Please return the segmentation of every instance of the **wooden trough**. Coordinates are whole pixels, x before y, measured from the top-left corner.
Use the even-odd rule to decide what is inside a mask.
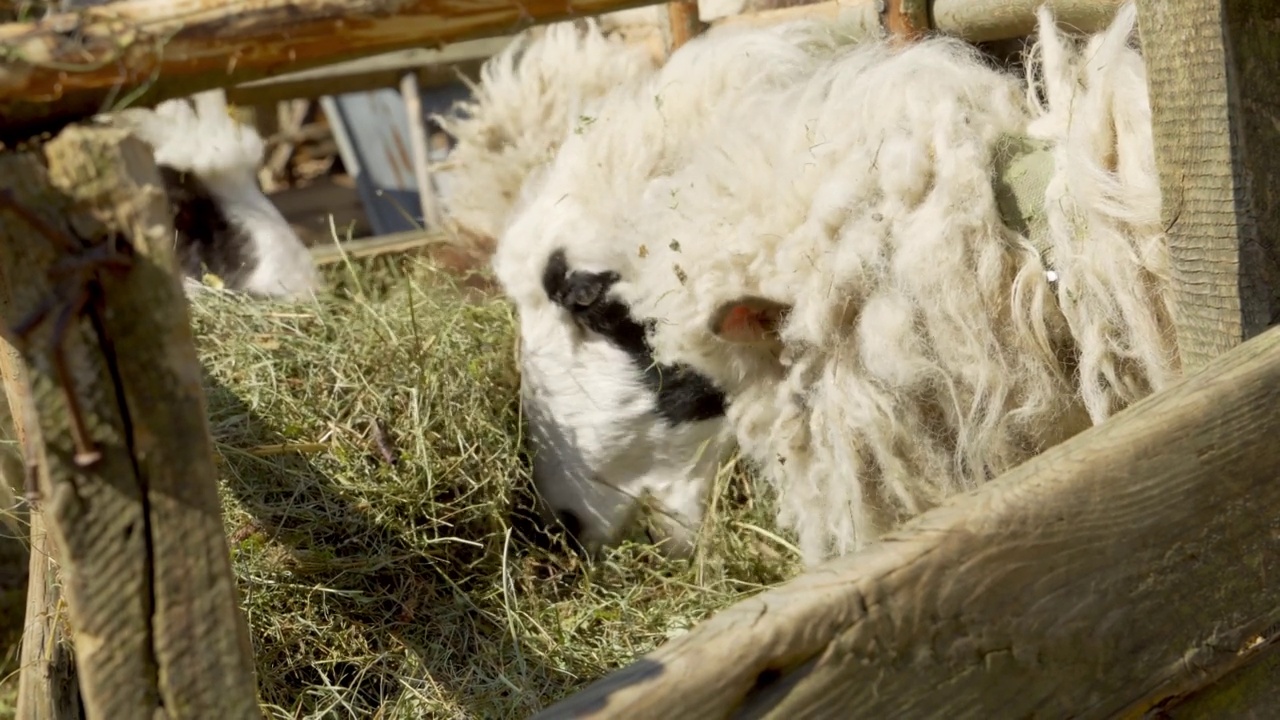
[[[1280,413],[1280,271],[1280,90],[1275,89],[1280,6],[1258,0],[1138,0],[1177,298],[1177,336],[1185,377],[1181,382],[972,492],[928,513],[864,552],[842,558],[721,612],[658,650],[540,713],[540,718],[899,717],[1264,717],[1280,700]],[[56,298],[52,320],[25,340],[6,330],[0,360],[12,409],[42,503],[32,514],[33,557],[18,718],[258,718],[246,623],[237,608],[194,349],[168,243],[169,221],[150,187],[158,185],[149,152],[119,131],[65,125],[125,99],[153,102],[214,86],[277,100],[316,88],[314,76],[273,83],[262,78],[443,41],[498,37],[527,24],[645,5],[646,0],[508,4],[481,0],[462,6],[430,0],[173,0],[124,2],[35,24],[0,26],[0,136],[9,140],[48,130],[57,137],[0,153],[0,303],[8,329]],[[854,19],[869,34],[890,31],[906,40],[936,29],[976,42],[1016,38],[1031,32],[1037,0],[841,0],[720,19],[724,23],[769,23],[800,15]],[[1105,26],[1120,3],[1114,0],[1049,1],[1060,21],[1088,32]],[[669,44],[676,47],[704,25],[685,1],[672,5]],[[431,241],[404,237],[371,241],[396,248]]]

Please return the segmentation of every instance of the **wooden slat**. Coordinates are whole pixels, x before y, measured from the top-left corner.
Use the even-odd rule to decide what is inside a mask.
[[[419,87],[425,89],[458,82],[458,73],[475,80],[482,63],[510,43],[512,37],[502,36],[451,44],[441,49],[414,48],[343,63],[336,63],[304,71],[238,85],[227,89],[228,101],[239,104],[258,104],[290,99],[309,98],[396,86],[407,71],[417,74]]]
[[[1061,25],[1085,32],[1094,32],[1104,28],[1114,16],[1116,9],[1126,0],[933,0],[929,9],[933,29],[976,43],[1024,37],[1035,31],[1035,11],[1042,5],[1048,5]],[[762,26],[801,18],[838,19],[848,24],[853,32],[868,35],[878,35],[883,27],[881,8],[887,9],[889,0],[830,0],[820,2],[719,18],[711,24]],[[907,7],[918,6],[917,0],[906,0]],[[919,17],[919,10],[908,16]],[[891,0],[900,4],[904,0]]]
[[[1280,3],[1258,0],[1141,0],[1138,4],[1153,116],[1153,123],[1176,298],[1177,337],[1184,368],[1193,369],[1280,319],[1280,108],[1280,42]]]
[[[1280,505],[1280,327],[1215,358],[1201,371],[994,480],[919,517],[865,552],[846,556],[719,613],[663,647],[536,716],[542,720],[565,718],[843,718],[1136,717],[1169,697],[1187,695],[1247,662],[1280,637],[1280,562],[1275,525]]]
[[[243,0],[126,0],[35,23],[0,26],[0,42],[6,63],[0,71],[0,112],[5,136],[14,138],[114,107],[124,99],[146,103],[275,75],[397,50],[512,33],[532,24],[653,4],[652,0],[531,0],[517,4],[504,0]]]
[[[214,458],[198,364],[173,250],[169,207],[149,147],[119,129],[71,127],[39,149],[0,154],[0,189],[12,199],[0,212],[0,265],[7,274],[6,326],[12,326],[50,298],[71,302],[84,285],[73,272],[52,283],[54,262],[68,271],[76,267],[74,232],[99,251],[111,236],[130,239],[132,264],[127,270],[98,270],[84,312],[70,315],[64,342],[54,342],[59,308],[21,344],[39,433],[41,506],[56,553],[73,639],[80,687],[88,718],[260,718],[247,627],[240,611],[217,494]],[[63,386],[52,351],[63,348],[70,387]]]

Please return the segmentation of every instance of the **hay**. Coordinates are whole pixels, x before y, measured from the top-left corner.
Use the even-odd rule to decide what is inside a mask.
[[[628,543],[587,565],[559,538],[534,531],[527,471],[522,459],[511,308],[501,300],[464,301],[449,276],[420,261],[381,258],[331,269],[335,298],[305,303],[253,303],[213,291],[194,300],[192,312],[200,355],[206,370],[210,417],[221,466],[227,532],[250,626],[264,708],[270,718],[377,717],[489,718],[523,717],[651,649],[720,608],[793,573],[795,552],[767,531],[772,512],[737,471],[724,472],[701,552],[692,562],[665,561],[642,543]]]

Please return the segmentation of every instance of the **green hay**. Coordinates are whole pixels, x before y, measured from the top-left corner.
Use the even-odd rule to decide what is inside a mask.
[[[796,553],[768,531],[773,513],[737,470],[724,471],[699,555],[689,562],[665,561],[644,543],[630,543],[587,564],[559,538],[536,533],[527,471],[522,462],[512,311],[503,300],[464,301],[449,276],[420,261],[375,259],[332,272],[333,298],[295,304],[249,302],[216,292],[196,298],[191,309],[199,353],[206,370],[211,424],[220,460],[227,532],[251,633],[264,709],[271,718],[366,717],[522,718],[640,656],[714,612],[794,573]],[[376,418],[399,457],[390,465],[373,435]]]

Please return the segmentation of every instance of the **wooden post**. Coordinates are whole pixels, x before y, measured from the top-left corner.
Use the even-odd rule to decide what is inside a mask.
[[[1176,297],[1177,337],[1185,370],[1192,370],[1280,319],[1280,87],[1275,82],[1280,73],[1280,3],[1264,0],[1138,0],[1139,22],[1147,68],[1155,139]]]
[[[705,30],[707,26],[700,20],[697,0],[676,0],[667,4],[667,56],[674,52],[691,39]]]
[[[410,151],[425,230],[440,231],[443,226],[442,216],[430,171],[430,151],[417,76],[415,73],[408,72],[403,75],[399,84],[400,92],[405,110],[410,142]]]
[[[120,129],[70,127],[41,148],[0,154],[0,265],[8,275],[5,325],[10,329],[50,311],[25,337],[8,329],[9,340],[22,351],[33,412],[42,513],[56,552],[85,709],[88,718],[259,718],[247,628],[239,608],[221,516],[200,373],[171,241],[170,210],[149,148]]]
[[[1280,555],[1275,527],[1280,505],[1280,328],[1274,328],[1214,359],[1198,372],[982,486],[924,514],[868,549],[839,559],[722,611],[638,661],[535,716],[537,720],[838,717],[867,718],[1017,717],[1132,718],[1214,684],[1221,677],[1265,656],[1280,640]],[[1235,717],[1272,716],[1276,695],[1266,682],[1249,682],[1246,672],[1230,680],[1243,696],[1232,699]]]
[[[79,720],[83,715],[70,638],[64,633],[66,614],[58,579],[55,557],[57,550],[46,528],[43,515],[38,508],[28,508],[30,550],[25,619],[22,638],[16,720]],[[42,452],[38,424],[33,419],[34,408],[30,394],[28,376],[20,351],[0,336],[0,369],[17,446]],[[15,316],[10,302],[12,284],[15,280],[7,265],[0,262],[0,319]],[[5,218],[0,212],[0,228],[4,227]]]

